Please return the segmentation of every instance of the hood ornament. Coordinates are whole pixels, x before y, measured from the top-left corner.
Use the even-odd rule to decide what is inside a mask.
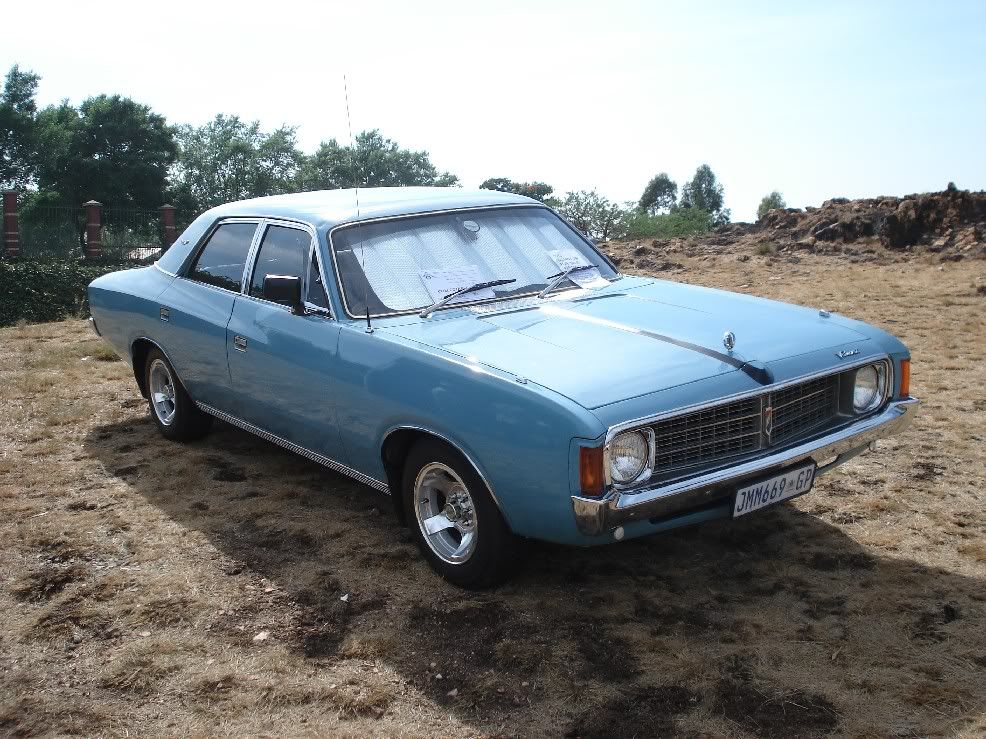
[[[736,340],[735,334],[731,331],[726,331],[723,336],[723,343],[726,349],[731,352],[735,346]]]

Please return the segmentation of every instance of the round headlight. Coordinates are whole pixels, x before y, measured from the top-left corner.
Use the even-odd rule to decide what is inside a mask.
[[[884,365],[870,365],[860,368],[856,373],[853,394],[853,409],[858,415],[876,409],[882,401],[884,395],[886,378]]]
[[[634,482],[645,470],[649,461],[649,447],[648,440],[644,433],[637,431],[629,431],[621,433],[614,437],[610,444],[609,450],[610,470],[612,481],[618,484],[626,484]]]

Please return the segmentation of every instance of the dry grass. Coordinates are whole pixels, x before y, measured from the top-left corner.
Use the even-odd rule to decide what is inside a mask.
[[[915,428],[820,481],[811,496],[757,516],[591,551],[535,545],[525,572],[495,593],[466,594],[433,577],[395,523],[384,497],[236,430],[221,425],[203,442],[180,447],[157,436],[124,362],[111,362],[81,321],[0,329],[0,583],[0,734],[553,735],[683,734],[785,736],[839,735],[979,735],[986,731],[986,510],[983,506],[986,306],[983,263],[865,262],[803,254],[798,261],[767,251],[747,257],[675,255],[655,268],[687,280],[828,308],[872,321],[903,337],[914,353],[913,391],[926,402]]]

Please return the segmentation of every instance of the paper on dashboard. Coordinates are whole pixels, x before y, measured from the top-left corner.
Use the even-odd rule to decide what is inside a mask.
[[[451,293],[478,283],[485,281],[481,274],[477,265],[465,265],[467,266],[446,269],[426,270],[420,271],[419,275],[431,298],[435,303],[441,300]],[[453,299],[450,303],[496,298],[493,288],[483,288],[466,293]]]
[[[549,250],[548,254],[562,272],[575,267],[587,266],[591,263],[576,249]],[[601,275],[597,267],[590,270],[583,270],[569,275],[568,279],[583,288],[594,288],[606,286],[610,283]]]

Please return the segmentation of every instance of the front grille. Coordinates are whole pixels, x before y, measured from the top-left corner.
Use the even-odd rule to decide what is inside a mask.
[[[769,439],[772,445],[802,436],[829,421],[837,413],[838,389],[838,376],[831,376],[792,386],[771,394],[769,404],[773,410],[773,429]]]
[[[709,460],[723,458],[760,449],[761,421],[761,398],[755,397],[675,417],[658,423],[653,428],[655,435],[657,453],[655,471],[704,463]]]
[[[775,392],[749,397],[662,420],[652,425],[656,442],[655,475],[663,476],[697,467],[709,467],[719,462],[801,438],[831,422],[838,414],[839,376],[833,375],[782,388]],[[772,422],[767,421],[767,415],[772,415]]]

